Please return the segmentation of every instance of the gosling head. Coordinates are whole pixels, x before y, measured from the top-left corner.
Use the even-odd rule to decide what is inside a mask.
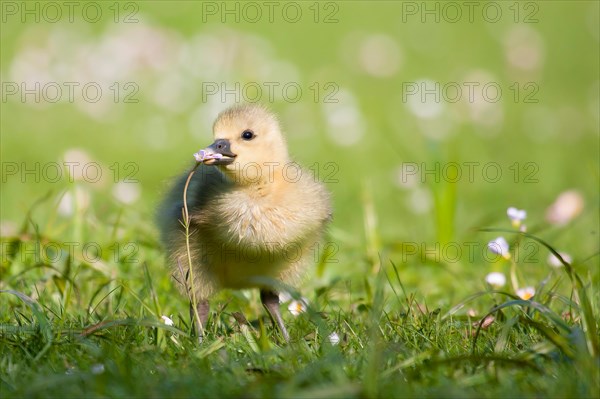
[[[285,166],[289,161],[287,147],[276,116],[265,108],[257,105],[241,105],[232,107],[219,114],[213,126],[214,143],[205,149],[207,154],[221,154],[221,158],[205,160],[206,165],[216,165],[235,182],[242,184],[264,183],[275,168]]]

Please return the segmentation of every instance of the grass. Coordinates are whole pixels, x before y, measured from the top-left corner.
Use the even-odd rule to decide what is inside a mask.
[[[459,301],[432,308],[426,295],[402,282],[407,264],[395,264],[393,252],[388,258],[370,259],[378,268],[360,278],[328,279],[314,274],[302,292],[311,301],[308,311],[295,317],[286,312],[292,342],[286,345],[261,309],[257,292],[222,292],[212,304],[211,317],[201,344],[194,338],[186,301],[176,293],[162,267],[161,252],[151,232],[147,241],[139,240],[136,257],[115,255],[112,231],[119,228],[109,223],[93,235],[83,229],[84,238],[95,238],[102,251],[101,259],[74,251],[75,257],[54,255],[46,243],[59,243],[61,254],[68,254],[66,243],[52,235],[53,225],[37,226],[32,216],[18,236],[4,239],[2,299],[1,386],[3,397],[326,397],[599,397],[598,319],[598,287],[579,275],[584,265],[566,263],[541,282],[532,301],[521,300],[510,290],[462,290]],[[521,242],[540,240],[534,235],[501,229],[504,234],[519,235]],[[119,209],[107,220],[124,224]],[[164,314],[174,319],[174,326],[168,326],[161,320]],[[335,331],[341,340],[334,345],[328,337]],[[372,248],[362,256],[381,253],[383,248]],[[38,259],[32,248],[36,245],[43,249]],[[251,322],[239,322],[241,311]],[[370,245],[378,245],[378,239],[370,239]],[[372,221],[365,228],[376,228]],[[124,236],[137,233],[120,231]],[[375,237],[375,230],[364,234]]]
[[[599,398],[600,269],[598,251],[598,114],[598,1],[494,2],[504,13],[497,23],[486,22],[477,5],[473,21],[444,22],[404,14],[404,7],[426,3],[353,1],[337,2],[336,23],[314,23],[314,2],[300,2],[305,18],[293,25],[283,20],[234,23],[217,15],[202,21],[204,2],[182,1],[172,8],[160,1],[122,3],[121,19],[137,5],[138,24],[114,23],[114,3],[101,1],[104,19],[90,24],[77,13],[75,21],[35,22],[33,16],[9,15],[0,26],[2,82],[51,79],[66,91],[65,82],[79,82],[74,101],[33,101],[34,95],[9,95],[0,105],[2,184],[0,192],[0,394],[1,398],[41,397],[446,397],[451,398],[510,397]],[[211,120],[226,106],[218,95],[206,96],[202,84],[255,84],[266,90],[266,82],[299,84],[304,96],[296,103],[284,101],[280,91],[266,104],[280,116],[293,158],[325,182],[333,195],[334,219],[322,244],[315,248],[315,266],[296,294],[309,298],[309,310],[295,317],[281,305],[292,340],[286,345],[269,320],[255,291],[223,291],[214,300],[202,344],[193,335],[187,300],[174,289],[152,219],[166,181],[189,166],[193,152],[209,144]],[[467,88],[465,82],[494,83],[504,90],[500,101],[457,101],[405,101],[402,88],[425,80]],[[580,215],[561,227],[545,221],[548,206],[566,190],[575,190],[585,201]],[[47,166],[67,160],[99,164],[103,179],[91,183],[66,174],[56,181]],[[528,210],[526,234],[511,227],[504,213],[509,205]],[[79,88],[93,80],[101,83],[105,94],[99,103],[83,102]],[[138,201],[126,205],[110,193],[120,183],[139,189]],[[486,244],[501,235],[509,242],[511,259],[492,255]],[[113,100],[115,82],[127,96],[126,84],[136,84],[136,104]],[[492,270],[510,276],[507,286],[492,288],[484,280]],[[574,259],[558,268],[548,266],[549,253],[567,251]],[[454,163],[462,166],[462,177],[431,172]],[[516,288],[535,287],[536,295],[527,302],[516,295]],[[494,162],[502,176],[497,182],[484,172]],[[71,213],[57,208],[64,195],[73,200]],[[323,19],[333,8],[325,1],[318,16]],[[522,21],[535,10],[536,23]],[[335,332],[341,341],[334,345],[328,337]],[[394,64],[392,72],[372,71]],[[525,101],[535,87],[534,102]],[[438,108],[436,116],[421,114]],[[330,94],[338,103],[325,103]],[[166,326],[163,315],[175,322]]]

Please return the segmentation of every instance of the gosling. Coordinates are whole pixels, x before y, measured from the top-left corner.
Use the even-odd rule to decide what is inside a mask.
[[[273,281],[294,287],[298,285],[311,263],[314,247],[321,239],[332,214],[329,191],[313,176],[292,162],[276,116],[263,107],[255,105],[238,105],[225,110],[217,118],[213,126],[214,143],[200,152],[207,158],[196,170],[188,186],[186,199],[189,215],[189,261],[183,217],[183,195],[188,173],[179,178],[164,200],[158,211],[161,239],[167,253],[167,261],[179,291],[190,299],[190,311],[200,341],[209,315],[209,299],[221,289],[259,288],[261,302],[285,339],[289,342],[289,335],[280,312],[277,285]]]

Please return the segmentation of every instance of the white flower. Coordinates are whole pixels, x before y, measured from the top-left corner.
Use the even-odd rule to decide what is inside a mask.
[[[8,220],[3,220],[1,221],[0,222],[0,236],[5,237],[14,236],[18,234],[19,229],[16,223]]]
[[[173,320],[168,317],[163,315],[161,318],[165,325],[169,326],[173,326],[174,324]]]
[[[69,216],[73,215],[74,211],[73,197],[71,193],[72,192],[66,191],[60,199],[58,205],[58,213],[63,216]]]
[[[560,194],[552,205],[546,210],[546,220],[552,224],[561,225],[565,225],[581,213],[584,206],[584,200],[581,194],[573,189]]]
[[[526,219],[527,215],[526,211],[524,210],[520,210],[514,207],[509,207],[507,210],[507,215],[511,221],[513,226],[515,227],[519,227],[520,226],[522,221]]]
[[[535,288],[530,286],[522,288],[521,288],[516,291],[517,296],[524,300],[528,300],[532,298],[535,294]]]
[[[114,198],[121,202],[125,204],[131,204],[135,202],[139,199],[141,192],[139,185],[139,183],[127,182],[122,181],[117,183],[113,186],[112,193]]]
[[[91,373],[97,375],[101,374],[105,371],[105,367],[104,365],[100,363],[101,364],[95,364],[91,366]]]
[[[506,283],[506,278],[504,274],[499,272],[491,272],[485,277],[485,281],[492,286],[498,288],[503,287]]]
[[[219,159],[223,157],[223,155],[219,153],[212,153],[205,150],[199,150],[198,152],[193,154],[193,155],[197,162],[202,162],[209,159]]]
[[[400,50],[395,40],[391,36],[382,34],[373,34],[354,44],[358,47],[359,63],[361,68],[369,75],[377,77],[391,77],[397,71],[402,59]]]
[[[284,303],[289,302],[292,298],[291,294],[285,291],[281,291],[279,294],[279,301],[280,303]]]
[[[329,341],[332,345],[336,345],[339,344],[340,340],[340,338],[339,336],[335,331],[328,336]]]
[[[197,162],[201,162],[205,160],[206,152],[203,150],[199,150],[199,151],[193,154],[193,155]]]
[[[489,242],[488,243],[488,249],[493,252],[500,255],[506,259],[510,259],[511,256],[509,250],[509,246],[506,240],[502,237],[497,237],[497,238]]]
[[[62,196],[59,201],[57,210],[60,215],[66,217],[74,215],[76,211],[84,212],[89,207],[91,199],[89,191],[82,187],[78,186],[73,190],[67,191]]]
[[[481,328],[486,329],[495,321],[495,317],[491,315],[488,315],[483,321],[481,324]]]
[[[306,312],[308,304],[308,300],[304,297],[299,300],[292,300],[288,306],[288,310],[293,314],[291,315],[297,316],[301,313],[302,313]]]
[[[547,259],[548,264],[556,268],[562,267],[563,265],[558,258],[552,253],[550,253]],[[562,252],[558,252],[559,254],[563,259],[565,261],[570,264],[571,264],[572,260],[571,256],[566,253]]]
[[[69,180],[84,180],[88,177],[84,175],[84,172],[88,166],[93,163],[93,161],[89,154],[85,150],[78,148],[71,148],[65,152],[63,156],[66,172],[69,176]]]

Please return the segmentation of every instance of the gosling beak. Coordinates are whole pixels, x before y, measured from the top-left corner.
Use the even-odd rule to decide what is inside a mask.
[[[230,144],[229,140],[225,139],[217,139],[214,143],[204,149],[205,153],[209,159],[203,162],[208,165],[224,165],[229,164],[233,162],[236,154],[232,153],[230,148]],[[210,155],[214,155],[219,154],[222,156],[217,158],[210,158]]]

